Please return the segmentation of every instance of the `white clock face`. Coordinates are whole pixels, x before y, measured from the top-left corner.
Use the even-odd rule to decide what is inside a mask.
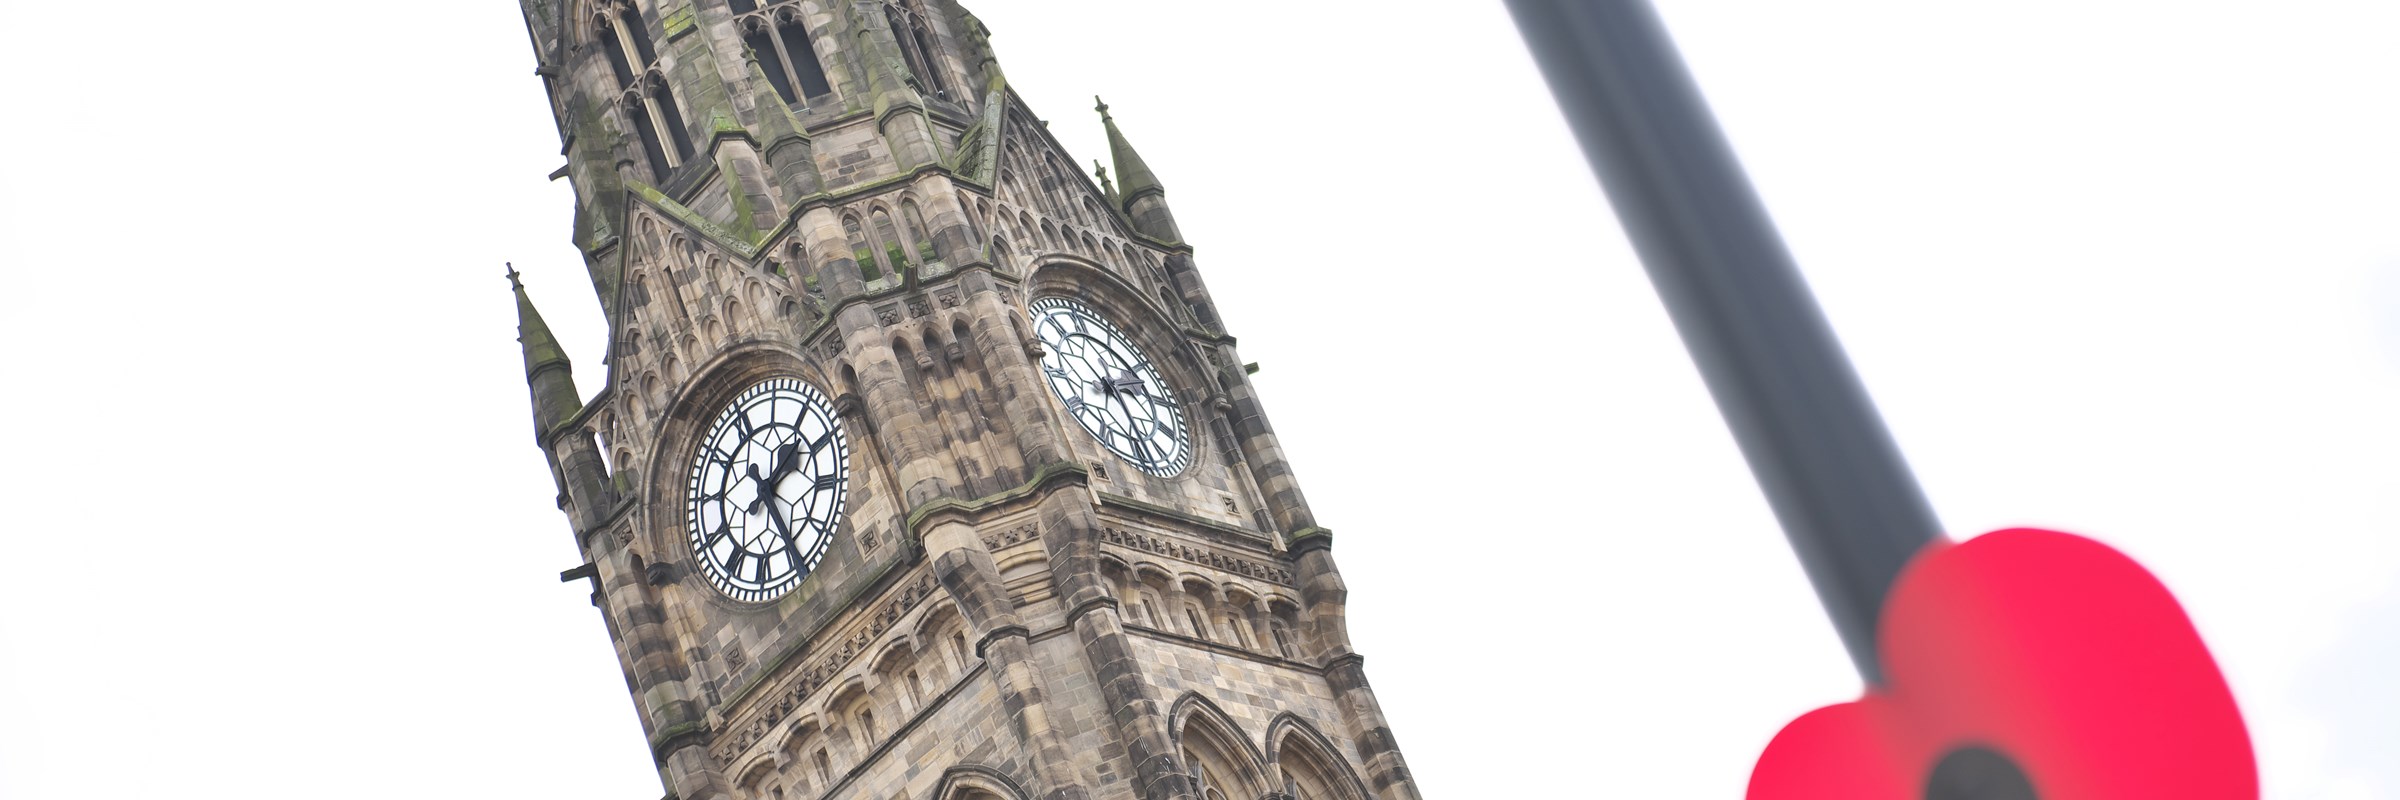
[[[718,416],[699,443],[688,486],[687,536],[699,571],[723,594],[740,602],[763,602],[779,597],[798,585],[823,558],[843,511],[847,473],[847,444],[837,418],[822,393],[803,381],[785,378],[765,381],[740,394]]]
[[[1178,474],[1190,461],[1191,445],[1180,405],[1153,365],[1119,329],[1096,312],[1063,296],[1038,299],[1030,307],[1036,336],[1048,353],[1041,364],[1046,382],[1078,423],[1112,452],[1149,474],[1164,477]]]

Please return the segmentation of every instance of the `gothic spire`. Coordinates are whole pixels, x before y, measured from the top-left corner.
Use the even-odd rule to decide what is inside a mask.
[[[1109,112],[1109,106],[1096,96],[1096,109],[1102,117],[1114,164],[1119,178],[1122,182],[1124,196],[1130,198],[1147,191],[1164,192],[1156,178],[1117,126]]]
[[[519,274],[510,263],[507,274],[516,300],[519,319],[519,341],[522,347],[538,438],[542,438],[581,410],[581,403],[573,383],[570,360],[549,329],[523,287]]]
[[[1159,240],[1170,242],[1180,242],[1180,234],[1165,203],[1163,187],[1117,126],[1105,102],[1095,97],[1096,109],[1102,117],[1121,190],[1119,203],[1132,219],[1137,230]]]

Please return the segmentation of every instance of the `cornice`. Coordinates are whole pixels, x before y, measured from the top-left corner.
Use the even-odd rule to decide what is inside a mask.
[[[1048,492],[1060,485],[1086,485],[1090,479],[1088,469],[1079,464],[1062,461],[1044,465],[1026,482],[1016,487],[975,499],[963,501],[951,498],[937,498],[920,505],[906,516],[904,528],[913,537],[921,539],[930,522],[937,518],[972,523],[986,510],[998,505]]]
[[[1332,530],[1317,526],[1307,526],[1286,534],[1287,552],[1295,559],[1308,552],[1316,550],[1330,550],[1333,540]]]
[[[1141,501],[1126,496],[1099,490],[1096,495],[1102,505],[1137,511],[1169,519],[1213,532],[1239,537],[1237,543],[1260,545],[1261,552],[1269,552],[1269,536],[1259,532],[1196,516],[1178,510]]]

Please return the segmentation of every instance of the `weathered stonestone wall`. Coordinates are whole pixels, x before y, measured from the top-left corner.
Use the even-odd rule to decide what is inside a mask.
[[[539,426],[601,610],[670,794],[682,798],[1052,798],[1408,800],[1418,797],[1342,631],[1344,592],[1317,527],[1183,242],[1176,241],[1156,178],[1110,122],[1112,152],[1129,190],[1084,174],[1002,79],[980,22],[948,0],[524,0],[580,205],[575,233],[613,333],[601,390],[576,398],[563,359],[527,355]],[[798,378],[831,398],[849,447],[847,499],[830,549],[798,588],[767,603],[733,602],[696,571],[683,520],[696,438],[727,400],[765,378]],[[1155,363],[1189,430],[1189,462],[1173,475],[1150,475],[1113,455],[1066,414],[1039,373],[1048,355],[1030,333],[1031,302],[1066,296],[1110,319]],[[747,49],[766,31],[788,28],[816,53],[831,92],[788,97]],[[673,118],[656,157],[635,133],[643,123]],[[654,54],[619,69],[609,49]]]

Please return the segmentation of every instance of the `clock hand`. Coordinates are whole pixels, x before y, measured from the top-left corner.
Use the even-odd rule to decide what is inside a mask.
[[[752,513],[757,513],[760,507],[769,496],[773,495],[780,480],[798,467],[797,449],[797,439],[778,448],[774,455],[774,463],[763,478],[758,472],[757,465],[753,462],[749,467],[749,476],[758,483],[758,492],[746,510]]]
[[[788,546],[794,542],[788,523],[783,520],[781,515],[770,505],[766,511],[765,515],[769,521],[771,526],[784,543]]]

